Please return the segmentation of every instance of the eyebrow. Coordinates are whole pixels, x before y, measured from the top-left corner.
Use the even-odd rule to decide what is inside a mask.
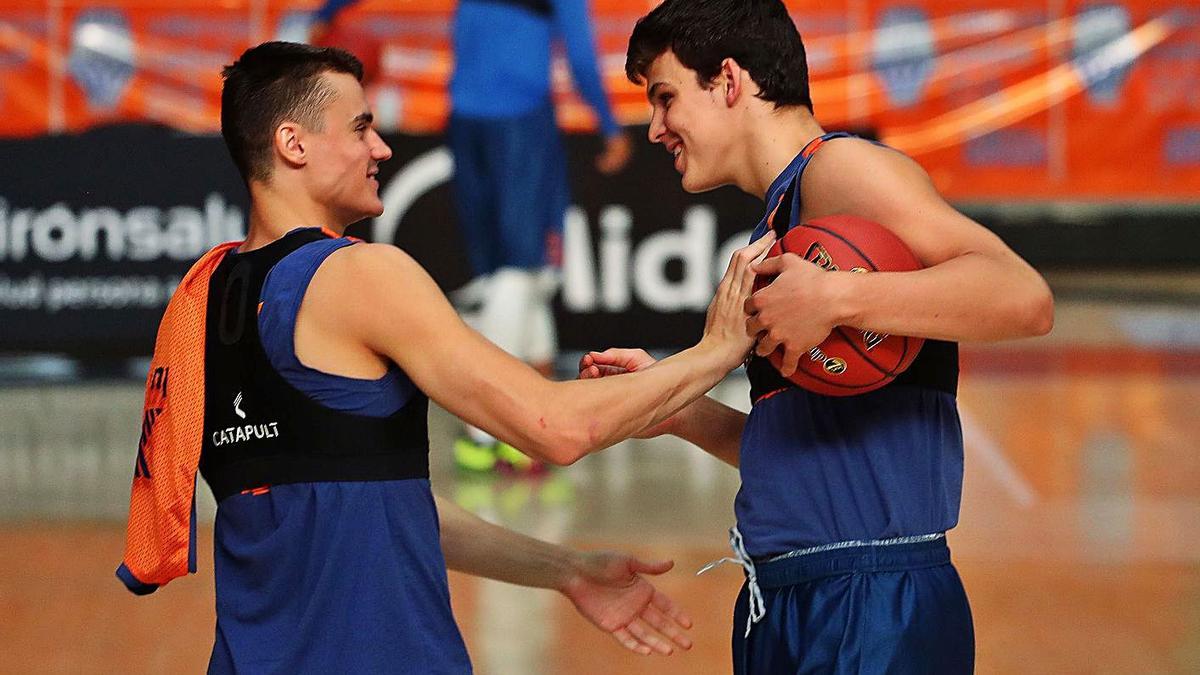
[[[372,124],[374,118],[372,112],[363,112],[356,116],[352,121],[352,126],[357,126],[359,122],[364,122],[368,125]]]

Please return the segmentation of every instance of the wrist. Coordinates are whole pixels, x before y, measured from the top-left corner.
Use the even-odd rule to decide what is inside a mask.
[[[584,567],[583,553],[563,548],[562,555],[556,560],[555,571],[552,577],[550,588],[570,598],[582,581],[583,577],[580,571]]]
[[[859,286],[867,275],[863,273],[847,272],[825,273],[825,294],[829,308],[833,308],[835,315],[834,325],[862,327],[862,310],[858,301],[863,295],[859,290]]]
[[[591,554],[585,552],[568,549],[563,561],[564,565],[557,584],[553,588],[575,604],[589,583],[587,571]]]
[[[693,349],[697,353],[697,357],[703,365],[704,370],[712,369],[718,380],[743,362],[748,348],[744,348],[739,340],[722,339],[710,334],[705,334]]]

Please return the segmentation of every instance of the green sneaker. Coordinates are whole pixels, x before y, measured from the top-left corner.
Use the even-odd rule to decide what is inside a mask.
[[[537,474],[544,473],[547,469],[545,464],[526,455],[513,446],[503,442],[497,442],[495,450],[495,455],[501,469],[520,474]]]
[[[496,466],[497,456],[495,445],[490,443],[485,444],[477,443],[468,437],[461,437],[454,442],[453,453],[456,466],[460,469],[469,471],[484,472],[490,471]]]

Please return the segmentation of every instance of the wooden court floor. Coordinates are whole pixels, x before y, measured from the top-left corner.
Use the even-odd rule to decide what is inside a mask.
[[[950,545],[974,608],[979,673],[1199,673],[1200,665],[1200,323],[1193,312],[1115,314],[1109,309],[1082,306],[1060,313],[1058,336],[999,348],[964,348],[960,399],[966,445],[966,472],[961,525],[950,533]],[[435,488],[481,515],[541,537],[585,548],[616,548],[675,560],[677,568],[657,581],[696,618],[694,650],[668,658],[632,656],[585,622],[557,595],[451,574],[453,604],[478,673],[502,675],[728,674],[730,607],[741,581],[741,572],[727,565],[698,578],[693,572],[725,553],[725,530],[731,523],[737,473],[678,441],[627,442],[538,480],[457,474],[448,462],[448,447],[458,428],[450,416],[435,410],[431,418]],[[37,500],[28,465],[0,458],[0,564],[0,673],[202,673],[213,636],[211,528],[201,531],[200,572],[141,599],[128,594],[112,575],[123,545],[122,524],[113,518],[127,500],[130,457],[116,460],[116,479],[86,483],[81,500],[63,510],[19,511],[13,504]],[[127,383],[110,392],[85,391],[136,418],[137,387]],[[17,433],[7,412],[0,414],[0,454],[39,434]],[[731,377],[718,392],[744,407],[745,382]],[[6,411],[22,406],[27,391],[0,391]],[[55,426],[90,423],[53,414]],[[90,431],[72,437],[86,446]],[[1140,321],[1167,323],[1148,329]]]

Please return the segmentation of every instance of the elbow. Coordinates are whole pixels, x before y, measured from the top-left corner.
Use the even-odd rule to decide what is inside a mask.
[[[589,453],[585,450],[582,450],[558,444],[542,448],[536,453],[542,460],[552,465],[561,467],[570,466]]]
[[[557,466],[569,466],[596,449],[581,438],[569,433],[545,434],[542,438],[531,439],[529,446],[531,454],[550,464]]]
[[[1054,324],[1054,300],[1050,289],[1042,282],[1036,292],[1031,294],[1030,298],[1026,301],[1023,313],[1023,320],[1019,323],[1023,328],[1024,335],[1030,337],[1042,336],[1050,333]]]
[[[586,451],[581,451],[573,448],[561,447],[552,456],[548,457],[548,461],[555,466],[563,467],[570,466],[589,453]]]

